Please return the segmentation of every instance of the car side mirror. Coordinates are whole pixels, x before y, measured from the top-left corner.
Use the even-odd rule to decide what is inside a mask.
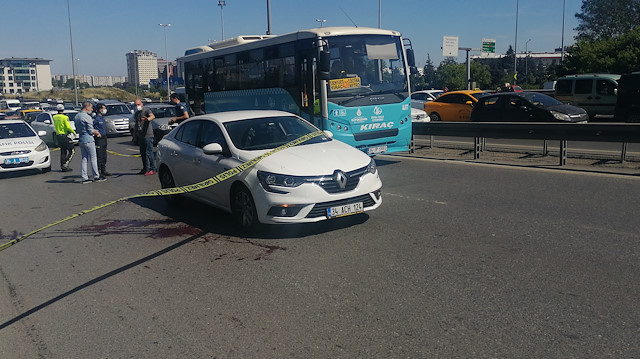
[[[48,119],[43,122],[46,124],[51,124],[52,123],[50,119],[49,121]]]
[[[212,155],[221,154],[223,151],[222,146],[218,143],[212,143],[205,145],[203,148],[203,150],[206,155]]]
[[[473,102],[471,101],[466,101],[466,104],[473,107]]]
[[[331,131],[325,130],[323,131],[324,133],[327,137],[332,139],[334,135],[333,134]]]
[[[42,130],[40,131],[38,131],[38,136],[42,137],[47,135],[47,132]]]

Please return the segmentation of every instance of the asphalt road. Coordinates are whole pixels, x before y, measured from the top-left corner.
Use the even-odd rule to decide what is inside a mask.
[[[138,199],[119,203],[49,228],[0,253],[0,358],[175,358],[604,358],[640,357],[640,225],[637,219],[640,178],[636,175],[615,175],[384,156],[376,159],[383,181],[384,203],[378,210],[361,215],[308,226],[269,227],[261,234],[249,238],[236,230],[228,215],[189,200],[177,208],[169,208],[161,198]],[[140,169],[140,158],[109,156],[108,169],[116,175],[104,183],[79,184],[79,157],[77,153],[71,174],[55,170],[47,174],[1,176],[3,204],[0,208],[1,243],[78,212],[124,196],[160,187],[156,178],[133,175]],[[110,149],[126,155],[137,152],[122,138],[110,139]]]

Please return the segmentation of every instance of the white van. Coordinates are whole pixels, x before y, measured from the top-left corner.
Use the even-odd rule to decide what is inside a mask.
[[[5,100],[0,100],[0,110],[5,110],[16,111],[20,109],[21,107],[20,101],[16,99],[3,99]]]
[[[555,98],[561,102],[580,107],[586,110],[591,120],[597,115],[603,115],[608,117],[612,117],[614,113],[617,97],[618,80],[622,75],[612,74],[586,74],[582,75],[575,75],[565,76],[557,80],[555,87]]]

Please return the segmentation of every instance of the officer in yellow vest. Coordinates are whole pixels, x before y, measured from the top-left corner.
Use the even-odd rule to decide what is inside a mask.
[[[73,170],[68,166],[74,154],[74,145],[68,135],[71,134],[76,135],[75,131],[71,126],[69,122],[68,116],[64,114],[64,107],[62,104],[58,104],[56,108],[59,113],[53,116],[53,120],[56,132],[58,144],[60,148],[60,163],[62,172],[72,171]]]

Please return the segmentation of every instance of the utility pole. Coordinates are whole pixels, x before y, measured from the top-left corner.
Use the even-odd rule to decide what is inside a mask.
[[[164,32],[165,48],[165,53],[166,69],[167,89],[167,94],[169,100],[170,92],[170,79],[169,66],[169,62],[167,44],[166,28],[171,26],[170,22],[169,24],[157,24],[162,27],[163,27]]]
[[[221,10],[221,23],[222,29],[221,36],[221,40],[224,40],[224,22],[223,11],[223,7],[226,6],[226,1],[222,0],[219,0],[218,2],[218,6],[220,6]]]

